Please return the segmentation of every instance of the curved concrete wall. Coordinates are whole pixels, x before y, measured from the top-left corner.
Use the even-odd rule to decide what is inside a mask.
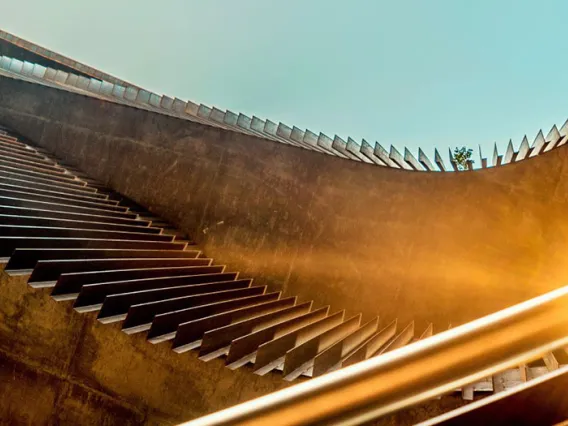
[[[472,319],[564,284],[568,277],[564,259],[568,250],[566,159],[568,148],[562,147],[529,160],[496,168],[460,173],[424,173],[391,169],[358,163],[305,150],[9,78],[0,78],[0,122],[10,127],[190,232],[207,254],[274,288],[341,309],[403,320],[434,321],[438,329]]]

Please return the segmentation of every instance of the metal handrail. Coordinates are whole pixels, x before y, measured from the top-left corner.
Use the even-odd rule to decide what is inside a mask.
[[[366,422],[452,391],[496,373],[540,357],[551,351],[568,345],[568,285],[546,294],[391,352],[282,390],[186,423],[187,426],[238,425],[257,425],[262,426],[332,424],[351,425]]]

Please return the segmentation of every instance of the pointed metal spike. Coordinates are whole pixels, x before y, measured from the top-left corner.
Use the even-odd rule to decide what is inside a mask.
[[[148,101],[149,104],[155,107],[160,108],[162,99],[162,96],[160,96],[154,93],[150,93],[150,95]]]
[[[121,99],[125,97],[126,89],[125,87],[117,84],[115,84],[112,91],[112,96]],[[72,77],[77,77],[75,76],[70,74],[66,83],[67,84],[69,84],[69,79],[70,81]],[[185,108],[185,103],[184,106]]]
[[[258,132],[262,133],[264,130],[266,122],[255,116],[253,116],[251,121],[250,128],[251,129]]]
[[[6,70],[10,70],[11,58],[5,55],[2,55],[0,58],[0,68],[2,68]]]
[[[161,97],[160,107],[164,109],[171,110],[173,106],[174,99],[168,96],[164,95]]]
[[[439,169],[443,172],[447,171],[447,170],[442,158],[439,153],[437,149],[435,149],[434,156],[434,160]]]
[[[415,325],[414,321],[410,321],[412,322],[406,327],[392,340],[384,346],[380,348],[376,355],[382,354],[399,348],[405,346],[412,341],[413,337],[414,337]]]
[[[303,142],[305,144],[309,145],[313,147],[318,147],[317,143],[318,139],[318,135],[308,129],[306,129],[304,133]]]
[[[32,74],[35,77],[43,79],[47,71],[47,67],[43,66],[39,64],[34,64]]]
[[[175,98],[173,102],[172,109],[174,111],[180,114],[183,114],[185,110],[186,106],[186,102],[178,98]]]
[[[318,135],[318,140],[317,144],[321,147],[328,150],[328,151],[333,152],[332,146],[333,140],[326,135],[320,132],[319,137]]]
[[[58,70],[55,77],[55,81],[64,84],[66,81],[69,75],[70,74],[61,70]],[[90,85],[89,86],[89,90],[95,92],[97,92],[93,86],[97,84],[98,82],[99,89],[100,91],[100,86],[103,85],[101,81],[91,79]]]
[[[133,100],[138,103],[147,103],[149,99],[150,92],[141,89],[137,89],[133,88],[133,93],[137,93]],[[89,85],[92,79],[81,76],[78,76],[77,85],[75,86],[83,90],[88,90]],[[56,74],[53,78],[54,81]]]
[[[291,139],[294,141],[302,143],[304,138],[305,132],[295,126],[293,126],[290,136],[290,140]]]
[[[0,57],[0,68],[7,70],[9,70],[10,64],[10,58],[7,58],[9,57],[3,55],[3,56]]]
[[[497,144],[495,141],[494,146],[494,151],[493,155],[492,164],[493,167],[500,166],[502,163],[502,158],[503,158],[498,152]]]
[[[555,148],[557,144],[560,140],[562,137],[560,134],[556,125],[553,125],[546,138],[547,143],[544,148],[543,152],[547,152]]]
[[[384,166],[388,165],[386,163],[374,154],[374,151],[372,146],[364,139],[363,138],[362,143],[360,148],[360,152],[364,155],[376,165]]]
[[[126,95],[126,87],[116,86],[113,90],[112,95],[113,96],[126,99],[125,95]],[[74,74],[69,74],[67,79],[65,82],[66,85],[71,86],[76,86],[79,78],[79,76]],[[120,87],[120,90],[117,90],[117,87]]]
[[[143,89],[138,89],[138,92],[136,97],[135,102],[144,104],[148,104],[150,99],[151,94],[150,92]],[[80,77],[79,81],[83,80]],[[88,88],[88,84],[87,82],[87,86]]]
[[[388,167],[399,168],[401,167],[389,158],[389,154],[387,150],[381,146],[378,142],[375,142],[374,155],[381,159]]]
[[[427,156],[420,147],[418,153],[418,159],[421,164],[424,168],[425,169],[429,171],[435,171],[435,169],[433,165]]]
[[[337,135],[335,135],[333,140],[332,143],[332,148],[340,152],[345,156],[350,159],[354,159],[352,155],[346,151],[346,147],[347,143],[340,137]]]
[[[290,136],[292,132],[292,128],[291,128],[283,123],[279,122],[276,133],[279,137],[281,137],[285,139],[290,139]]]
[[[352,160],[359,161],[359,159],[354,155],[348,151],[347,150],[347,143],[341,138],[337,135],[335,135],[335,136],[332,143],[332,148],[336,151],[340,152],[343,156]]]
[[[559,132],[559,134],[562,136],[568,136],[568,118],[560,129]]]
[[[449,148],[449,154],[450,162],[454,171],[459,171],[457,163],[455,160],[455,159],[451,150],[451,148]]]
[[[272,140],[287,144],[292,144],[290,145],[299,146],[295,142],[281,137],[277,134],[279,125],[273,122],[266,118],[264,128],[262,132],[263,134],[268,136]]]
[[[532,149],[529,156],[532,157],[536,156],[540,154],[546,142],[543,134],[542,130],[540,130],[535,139],[533,143]]]
[[[564,145],[568,140],[568,120],[566,120],[566,121],[560,129],[559,132],[562,138],[560,140],[557,144],[557,147]]]
[[[298,129],[297,127],[294,127],[291,137],[290,144],[296,146],[315,151],[334,155],[326,150],[318,146],[317,143],[318,136],[314,133],[307,129],[305,130]]]
[[[15,59],[12,59],[10,67],[10,71],[15,72],[13,73],[21,74],[23,67],[23,61],[19,60],[14,58]]]
[[[33,69],[34,64],[32,62],[24,61],[24,65],[22,70],[22,74],[27,75],[32,75]]]
[[[3,56],[3,64],[2,68],[6,69],[6,70],[10,71],[11,66],[13,59],[13,58],[7,56]],[[55,74],[55,72],[50,72],[50,74]]]
[[[259,132],[254,131],[251,127],[252,126],[251,121],[242,118],[239,123],[239,116],[235,113],[228,110],[224,111],[218,109],[214,107],[210,115],[209,119],[214,122],[219,123],[218,127],[229,129],[240,132],[244,134],[251,135],[260,136]]]
[[[514,151],[512,140],[510,140],[507,147],[504,157],[503,156],[502,164],[507,164],[513,161]]]
[[[561,146],[562,146],[568,142],[568,136],[561,136],[561,138],[557,144],[556,147],[557,148]]]
[[[407,147],[405,147],[404,150],[404,160],[412,169],[420,171],[423,171],[424,169],[413,154],[409,151]]]
[[[560,135],[564,136],[568,135],[568,119],[566,119],[563,125],[560,127],[559,131]]]
[[[366,157],[366,156],[361,153],[361,146],[355,142],[352,138],[348,137],[346,149],[353,155],[358,158],[358,160],[362,161],[366,163],[372,164],[373,162]]]
[[[266,133],[272,135],[276,135],[276,133],[278,126],[277,124],[267,119],[265,122],[264,133]]]
[[[292,130],[290,138],[293,143],[298,146],[311,150],[328,154],[330,154],[328,151],[322,148],[317,145],[317,137],[315,138],[316,143],[310,143],[306,142],[306,133],[308,130],[304,131],[294,126]],[[316,136],[311,132],[313,136]],[[308,138],[309,140],[309,135]]]
[[[241,113],[241,114],[238,115],[237,122],[237,126],[240,127],[247,129],[250,129],[251,121],[252,121],[251,118]]]
[[[479,153],[480,158],[481,168],[487,168],[487,158],[483,158],[481,147],[481,145],[478,145]]]
[[[114,84],[104,81],[103,80],[100,93],[103,95],[107,96],[112,97],[113,90],[114,88]],[[169,109],[172,109],[173,105],[173,101],[172,99],[172,104]]]
[[[269,122],[269,120],[266,120],[265,129],[266,131],[267,125],[271,131],[274,130],[274,135],[277,139],[279,141],[283,143],[298,146],[305,148],[302,144],[300,144],[292,139],[291,138],[292,133],[293,129],[283,123],[279,123],[276,127],[275,123]]]
[[[314,360],[313,377],[319,376],[328,372],[336,370],[341,367],[341,361],[343,360],[367,341],[378,331],[379,321],[378,317],[373,320],[363,325],[344,339],[331,347],[319,353]]]
[[[101,88],[103,82],[99,80],[95,79],[91,79],[88,89],[90,91],[94,93],[100,93]],[[57,79],[62,78],[64,82],[68,75],[69,74],[62,71],[61,70],[61,74],[57,76]],[[157,95],[153,95],[157,96],[158,104],[157,108],[161,108],[159,104],[161,103],[162,97]]]
[[[191,101],[187,101],[186,104],[184,112],[187,114],[194,116],[197,116],[199,105]]]
[[[227,110],[225,114],[224,122],[229,125],[233,126],[237,126],[238,118],[238,114],[235,113],[229,110]]]
[[[330,152],[323,148],[318,145],[318,137],[315,133],[308,129],[304,130],[301,130],[295,134],[299,138],[301,135],[301,140],[298,140],[298,142],[294,142],[293,141],[294,145],[320,152],[327,154],[335,155],[336,153]]]
[[[200,104],[198,109],[197,112],[197,116],[204,118],[209,118],[212,110],[213,109],[208,106],[203,104]]]
[[[430,323],[429,324],[423,333],[420,335],[419,340],[421,340],[432,336],[433,334],[433,325],[434,324]]]
[[[545,139],[549,142],[552,141],[557,141],[561,136],[556,125],[553,125],[553,126],[547,135]]]
[[[225,115],[225,111],[223,111],[215,107],[213,107],[210,113],[209,118],[213,121],[217,122],[218,123],[223,123],[224,121]]]
[[[405,162],[403,157],[401,153],[392,145],[391,145],[389,153],[389,158],[394,162],[401,168],[407,170],[412,170],[412,167]]]
[[[56,70],[52,68],[48,67],[47,66],[46,72],[44,78],[46,80],[53,80],[56,74]],[[79,75],[78,77],[80,77]],[[11,61],[10,62],[11,64]]]
[[[530,145],[527,136],[525,135],[519,147],[519,149],[516,156],[515,161],[516,162],[523,160],[527,157],[530,151]]]

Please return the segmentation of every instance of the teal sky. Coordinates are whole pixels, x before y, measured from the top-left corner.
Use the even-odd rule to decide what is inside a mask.
[[[448,146],[481,144],[487,157],[495,140],[503,150],[510,137],[517,147],[525,132],[531,141],[541,127],[546,133],[554,123],[561,125],[568,116],[568,34],[567,29],[568,1],[415,0],[411,1],[261,0],[173,0],[151,1],[101,0],[94,2],[70,0],[3,2],[0,23],[3,29],[159,93],[266,118],[318,132],[380,142],[414,150],[421,145],[429,155],[435,146],[447,150]]]

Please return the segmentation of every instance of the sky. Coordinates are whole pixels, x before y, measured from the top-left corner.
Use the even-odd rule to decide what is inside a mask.
[[[568,116],[568,67],[566,17],[568,13],[568,2],[561,0],[520,1],[490,0],[348,0],[160,0],[100,0],[93,2],[70,0],[4,0],[0,17],[0,28],[160,94],[182,98],[327,134],[395,146],[401,151],[405,145],[415,153],[420,146],[430,155],[436,147],[446,152],[449,146],[481,147],[490,159],[495,141],[502,152],[511,137],[516,148],[526,133],[531,143],[541,127],[546,134],[553,124],[562,125]]]

